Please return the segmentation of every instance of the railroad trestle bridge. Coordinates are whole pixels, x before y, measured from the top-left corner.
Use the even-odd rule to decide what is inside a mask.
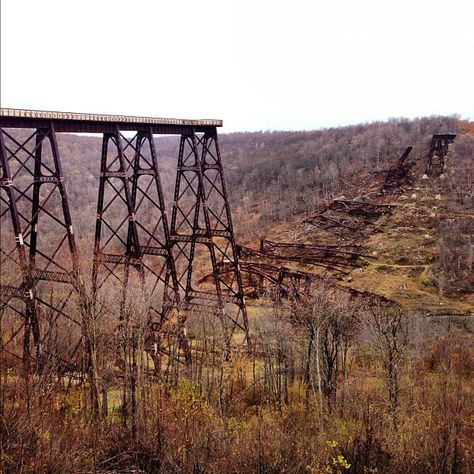
[[[118,322],[124,319],[129,283],[133,278],[154,297],[149,299],[147,323],[151,331],[165,331],[171,314],[179,314],[176,332],[186,346],[183,327],[186,316],[195,307],[211,311],[220,321],[229,344],[236,329],[243,332],[246,343],[250,345],[247,314],[217,132],[222,123],[218,120],[189,120],[5,109],[0,109],[0,182],[1,260],[0,311],[5,322],[7,311],[16,322],[2,343],[2,350],[21,360],[27,368],[46,348],[45,338],[52,326],[62,323],[82,334],[76,342],[66,336],[64,362],[75,366],[84,333],[84,322],[71,305],[74,300],[87,312],[87,304],[94,305],[100,292],[113,294],[116,303],[113,316]],[[100,171],[92,268],[88,275],[89,287],[80,268],[80,261],[57,138],[60,133],[102,134],[102,155],[97,157],[97,166]],[[170,217],[166,210],[159,171],[159,155],[156,149],[155,135],[178,135],[180,139],[174,195]],[[212,284],[203,289],[196,286],[195,256],[207,263],[213,275]],[[103,312],[107,310],[105,297]]]

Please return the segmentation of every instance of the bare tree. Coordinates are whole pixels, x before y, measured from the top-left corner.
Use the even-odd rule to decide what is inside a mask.
[[[292,317],[295,324],[303,328],[306,334],[306,356],[304,364],[304,378],[307,389],[306,398],[308,404],[310,390],[317,391],[321,417],[323,409],[323,399],[325,399],[330,413],[336,404],[339,380],[341,375],[345,381],[347,377],[347,354],[357,328],[356,313],[356,304],[344,293],[328,286],[324,286],[313,290],[310,296],[296,303],[293,307]]]
[[[368,306],[364,312],[362,320],[370,339],[382,362],[385,375],[385,384],[388,397],[388,403],[390,419],[393,429],[397,429],[397,412],[399,404],[400,382],[400,371],[407,345],[407,320],[405,312],[399,306],[390,306],[381,303]]]

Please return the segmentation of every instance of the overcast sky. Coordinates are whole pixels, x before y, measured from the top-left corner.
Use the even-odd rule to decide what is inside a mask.
[[[254,1],[196,0],[183,1],[139,0],[1,0],[1,106],[5,107],[187,118],[220,118],[224,120],[224,131],[312,129],[370,121],[392,117],[458,113],[474,120],[474,0],[322,0]]]

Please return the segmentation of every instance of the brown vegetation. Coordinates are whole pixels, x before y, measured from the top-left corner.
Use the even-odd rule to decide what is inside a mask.
[[[42,346],[30,367],[21,367],[21,343],[13,337],[22,317],[13,318],[0,306],[0,464],[2,473],[125,472],[192,473],[344,473],[467,473],[472,471],[474,345],[471,319],[446,311],[448,301],[468,307],[474,284],[472,277],[473,136],[461,134],[448,154],[446,176],[422,182],[423,158],[432,132],[445,131],[459,132],[467,127],[456,118],[401,120],[313,132],[233,134],[221,138],[234,206],[234,219],[240,238],[255,243],[257,233],[279,234],[281,238],[265,241],[259,250],[241,246],[246,282],[260,289],[262,277],[281,289],[275,294],[258,290],[259,300],[248,305],[253,345],[251,354],[238,349],[241,341],[235,335],[230,360],[221,322],[214,314],[198,310],[188,315],[186,331],[189,344],[185,349],[177,336],[179,313],[158,334],[149,328],[150,289],[132,278],[125,302],[119,299],[120,289],[110,284],[98,298],[87,284],[91,271],[88,253],[82,251],[83,299],[45,286],[38,289],[40,297],[66,303],[74,322],[41,311]],[[99,156],[98,139],[64,136],[61,145],[70,181],[70,197],[83,246],[91,250],[98,165],[96,160],[76,161],[75,156]],[[444,304],[445,313],[423,306],[410,292],[387,294],[386,282],[414,281]],[[177,144],[173,139],[159,139],[163,183],[169,192],[172,183],[171,164]],[[402,172],[381,195],[381,186],[408,143],[414,146]],[[418,201],[404,205],[403,192],[417,185]],[[431,234],[430,240],[416,240],[418,225]],[[304,236],[289,243],[288,234]],[[296,221],[299,227],[281,223],[289,219]],[[16,276],[2,273],[2,283]],[[122,304],[124,319],[115,318]],[[202,285],[210,277],[203,269]],[[433,196],[443,194],[441,203]]]
[[[230,362],[225,359],[219,322],[209,316],[195,314],[189,328],[193,355],[192,364],[172,363],[161,355],[162,369],[154,372],[138,332],[122,348],[97,337],[97,371],[100,382],[100,412],[90,394],[90,379],[75,379],[74,374],[60,375],[50,370],[23,378],[14,371],[2,370],[1,412],[2,472],[102,472],[138,468],[146,472],[446,472],[469,472],[472,468],[470,453],[473,427],[469,417],[473,410],[472,378],[474,359],[471,335],[460,329],[454,320],[435,322],[392,306],[370,305],[348,297],[339,297],[328,287],[315,290],[304,302],[289,301],[276,308],[253,310],[254,357],[235,352]],[[131,314],[141,315],[140,307],[130,306]],[[74,379],[68,389],[68,376]]]

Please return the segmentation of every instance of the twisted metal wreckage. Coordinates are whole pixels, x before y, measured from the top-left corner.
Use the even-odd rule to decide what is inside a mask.
[[[194,309],[209,312],[220,321],[229,350],[236,329],[242,330],[247,347],[251,345],[242,274],[246,275],[246,289],[253,287],[255,295],[263,293],[264,281],[276,288],[278,297],[303,294],[312,282],[324,277],[282,266],[287,261],[328,268],[335,274],[345,274],[365,256],[359,246],[334,246],[262,241],[259,250],[236,245],[217,134],[220,120],[190,120],[0,109],[0,194],[2,233],[0,256],[3,270],[0,288],[0,308],[9,309],[13,323],[8,339],[2,341],[2,351],[22,360],[27,370],[51,349],[45,341],[53,326],[61,325],[66,337],[63,363],[72,368],[77,365],[81,344],[87,331],[87,318],[94,312],[106,313],[122,324],[126,317],[130,287],[135,281],[148,296],[147,330],[159,339],[174,334],[187,360],[191,356],[184,328],[187,315]],[[57,140],[58,133],[102,133],[102,144],[91,284],[89,293],[79,269],[79,259]],[[352,232],[358,230],[359,223],[368,224],[382,213],[390,212],[390,205],[337,199],[304,222],[329,228],[340,227]],[[177,170],[170,222],[165,208],[154,138],[158,134],[180,136]],[[433,135],[427,165],[427,174],[442,174],[447,148],[456,135]],[[381,193],[398,186],[411,167],[406,160],[413,147],[408,147],[392,169],[387,170]],[[210,272],[197,279],[195,268],[196,260]],[[344,212],[344,219],[337,218],[331,212]],[[10,232],[5,224],[9,212],[11,221]],[[167,354],[165,344],[154,348]],[[21,339],[22,353],[17,351]]]

